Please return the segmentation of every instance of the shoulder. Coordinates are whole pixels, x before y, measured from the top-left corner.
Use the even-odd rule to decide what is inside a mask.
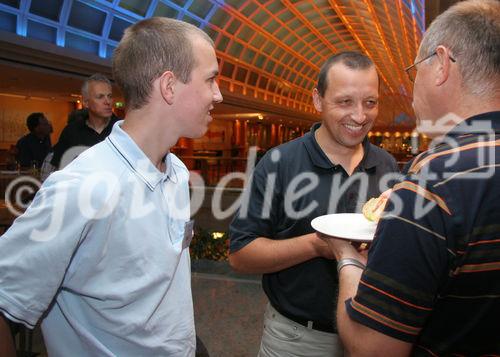
[[[280,149],[283,153],[287,153],[292,154],[296,150],[302,148],[307,141],[311,140],[311,134],[308,132],[302,136],[282,144],[276,147]]]
[[[292,162],[297,162],[297,161],[305,148],[305,143],[308,139],[304,136],[297,138],[268,150],[261,160],[265,162],[271,162],[275,163],[279,161],[287,163]]]
[[[433,173],[448,172],[464,172],[470,170],[485,168],[489,165],[498,163],[496,158],[500,153],[500,146],[497,145],[498,136],[490,138],[479,136],[471,136],[473,135],[449,139],[444,143],[436,146],[419,155],[413,162],[409,170],[410,173],[433,172]]]
[[[18,146],[20,145],[24,145],[28,142],[29,138],[29,134],[23,136],[17,141],[16,145]]]
[[[169,155],[170,163],[172,166],[176,174],[179,174],[188,179],[189,179],[189,171],[186,166],[175,154],[171,153]]]
[[[60,136],[64,136],[73,135],[81,130],[81,129],[85,124],[85,119],[78,117],[80,118],[76,118],[67,124],[63,129]]]
[[[382,173],[399,173],[400,171],[396,160],[390,153],[383,149],[373,144],[369,143],[369,153],[367,158],[367,162],[371,163],[377,167],[377,172]]]
[[[383,149],[377,146],[370,143],[369,145],[370,149],[369,149],[372,154],[377,158],[383,162],[392,163],[396,163],[395,159],[390,153]]]
[[[108,142],[105,140],[91,147],[86,149],[80,154],[66,167],[69,172],[80,172],[88,174],[91,174],[95,172],[108,172],[106,171],[118,172],[122,170],[125,166],[123,162]]]
[[[174,166],[187,171],[187,167],[185,165],[175,154],[171,153],[169,155],[171,160],[171,164]]]
[[[63,186],[70,191],[76,191],[80,194],[88,191],[92,193],[91,196],[96,203],[103,204],[112,192],[119,191],[127,184],[127,167],[111,148],[109,144],[104,141],[86,150],[64,168],[55,172],[44,182],[44,186]]]

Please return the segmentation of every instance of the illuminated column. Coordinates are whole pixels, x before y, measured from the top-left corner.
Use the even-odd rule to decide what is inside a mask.
[[[277,135],[278,137],[278,128],[277,124],[273,123],[272,125],[271,123],[271,128],[270,143],[271,147],[277,146],[278,144]]]
[[[242,139],[241,141],[242,132],[241,134],[242,128],[241,121],[237,119],[233,122],[233,143],[231,143],[235,146],[241,146],[241,145]]]
[[[411,134],[411,152],[413,155],[417,155],[419,152],[419,133],[415,130],[413,130]]]

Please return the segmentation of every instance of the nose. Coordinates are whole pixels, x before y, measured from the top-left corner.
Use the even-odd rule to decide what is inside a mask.
[[[352,112],[351,115],[352,120],[358,124],[362,124],[366,119],[366,116],[365,111],[363,105],[363,103],[360,103],[354,107]]]
[[[215,89],[213,95],[213,102],[215,103],[219,103],[223,101],[223,97],[220,91],[219,87],[217,83],[215,83]]]

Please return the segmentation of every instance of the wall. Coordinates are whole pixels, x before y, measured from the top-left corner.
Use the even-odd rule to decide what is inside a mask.
[[[29,114],[33,112],[43,112],[52,123],[54,130],[51,138],[52,144],[56,143],[62,130],[66,124],[68,113],[74,108],[71,102],[38,98],[26,98],[19,96],[0,94],[0,149],[8,149],[11,144],[15,144],[20,137],[29,132],[26,126],[26,119]]]
[[[202,137],[194,140],[193,150],[220,150],[222,151],[231,149],[232,130],[233,122],[228,120],[223,120],[215,119],[210,123],[206,134]]]

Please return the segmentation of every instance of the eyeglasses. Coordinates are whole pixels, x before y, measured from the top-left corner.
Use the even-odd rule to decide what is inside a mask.
[[[433,52],[433,53],[409,66],[403,70],[407,73],[407,74],[410,81],[414,82],[417,72],[417,65],[423,62],[437,54],[437,52]],[[449,55],[449,59],[454,63],[457,62],[455,61],[457,60],[450,56]]]

